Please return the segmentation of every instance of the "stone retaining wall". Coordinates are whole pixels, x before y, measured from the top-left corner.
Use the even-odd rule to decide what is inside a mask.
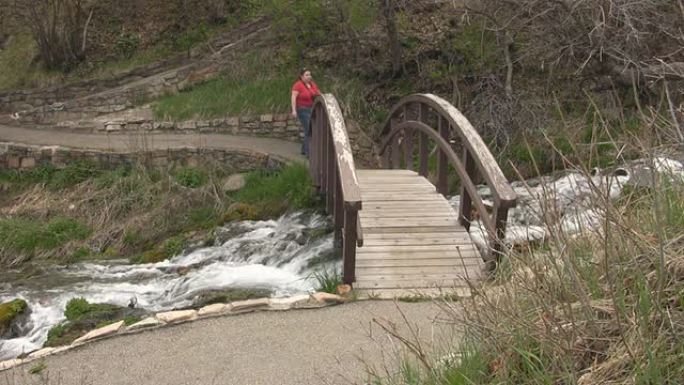
[[[0,169],[29,169],[42,165],[52,165],[56,167],[63,167],[70,163],[78,161],[86,161],[106,169],[112,169],[124,165],[132,165],[138,163],[161,167],[170,166],[196,166],[201,163],[209,163],[216,162],[230,167],[233,172],[245,172],[257,169],[275,169],[284,165],[284,161],[263,153],[247,151],[214,149],[200,149],[192,148],[157,150],[142,152],[123,153],[69,148],[54,146],[37,146],[9,143],[0,143]]]
[[[293,118],[288,114],[266,114],[258,116],[231,117],[207,120],[175,121],[157,121],[149,119],[135,119],[105,121],[94,128],[95,131],[104,132],[134,132],[138,131],[161,132],[194,133],[198,132],[207,133],[217,133],[274,138],[291,141],[300,141],[302,134],[301,126],[298,120]]]
[[[172,59],[157,62],[120,73],[108,79],[94,79],[82,81],[71,84],[38,89],[20,90],[5,92],[0,92],[0,112],[13,112],[41,107],[68,100],[79,98],[89,94],[98,93],[143,79],[165,70],[182,64],[183,57],[170,58]]]
[[[248,43],[254,37],[260,37],[260,31],[268,26],[268,20],[258,19],[225,34],[216,37],[192,50],[189,59],[185,53],[173,57],[129,70],[104,79],[90,79],[69,84],[37,89],[0,92],[0,113],[14,113],[23,111],[23,118],[46,121],[54,121],[64,116],[67,112],[74,116],[81,114],[104,113],[118,111],[124,106],[130,107],[133,103],[142,99],[180,90],[216,74],[222,61],[236,52],[240,52],[239,45]]]
[[[204,81],[217,75],[220,69],[216,63],[210,62],[196,62],[185,66],[147,77],[140,75],[132,75],[120,81],[124,85],[112,88],[83,97],[69,98],[69,92],[82,93],[78,87],[60,94],[55,91],[38,91],[34,94],[30,91],[19,91],[9,95],[0,95],[0,105],[5,106],[0,109],[13,113],[13,117],[21,122],[40,123],[53,123],[66,120],[78,120],[103,114],[121,111],[130,108],[144,100],[155,98],[167,93],[174,93]],[[136,82],[135,78],[141,78]]]

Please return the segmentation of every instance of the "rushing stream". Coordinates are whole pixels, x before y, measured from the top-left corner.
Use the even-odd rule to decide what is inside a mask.
[[[109,303],[126,307],[134,296],[138,307],[153,311],[189,307],[198,294],[212,290],[230,288],[271,290],[275,297],[313,291],[316,285],[313,273],[322,270],[340,270],[339,261],[333,250],[332,235],[315,236],[325,231],[328,219],[316,214],[297,212],[271,221],[246,221],[234,223],[217,230],[217,239],[226,239],[221,244],[196,250],[160,263],[131,265],[126,260],[76,264],[65,267],[48,267],[28,279],[10,281],[0,273],[0,303],[16,298],[26,299],[31,311],[26,333],[23,337],[0,341],[0,361],[39,348],[46,340],[48,330],[65,318],[63,313],[67,302],[73,297],[82,297],[92,303]]]
[[[26,300],[32,312],[22,337],[8,340],[0,340],[0,361],[42,347],[50,328],[64,319],[63,313],[68,299],[81,296],[92,303],[108,303],[125,306],[135,297],[138,307],[151,311],[190,307],[198,294],[217,289],[267,289],[277,296],[314,291],[316,284],[313,274],[318,271],[340,271],[340,257],[334,252],[332,234],[320,236],[329,225],[329,219],[317,214],[298,212],[270,221],[247,221],[234,223],[218,229],[216,246],[198,249],[155,264],[132,265],[125,261],[109,261],[105,263],[84,263],[63,267],[47,267],[30,278],[21,280],[7,272],[0,272],[0,303],[16,298]],[[590,175],[570,171],[523,182],[511,184],[518,196],[518,206],[509,211],[505,243],[513,244],[545,239],[555,231],[571,234],[600,229],[604,216],[600,208],[595,206],[598,196],[614,199],[619,197],[625,184],[642,185],[651,183],[652,170],[659,174],[666,174],[669,179],[684,182],[684,166],[681,162],[664,158],[656,158],[650,162],[634,161],[630,167],[596,172]],[[486,244],[481,225],[476,220],[470,230],[471,238],[483,248]],[[492,201],[490,189],[480,187],[478,191],[485,201]],[[459,197],[449,199],[454,208],[458,211]],[[549,217],[556,218],[556,223],[549,223]]]

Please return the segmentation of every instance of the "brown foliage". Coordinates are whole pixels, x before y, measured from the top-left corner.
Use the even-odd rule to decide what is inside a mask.
[[[40,58],[47,69],[58,69],[66,72],[85,59],[86,38],[88,25],[92,14],[86,10],[87,4],[81,0],[16,0],[14,9],[17,17],[29,27],[38,46]]]

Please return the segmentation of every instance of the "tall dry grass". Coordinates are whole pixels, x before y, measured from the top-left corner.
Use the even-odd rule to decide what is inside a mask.
[[[543,242],[508,248],[494,280],[474,286],[474,296],[459,302],[440,301],[450,323],[464,334],[459,346],[443,346],[445,353],[425,359],[426,352],[417,353],[407,345],[417,359],[403,359],[399,369],[391,376],[376,376],[376,384],[681,384],[684,380],[684,178],[682,172],[661,171],[646,173],[648,186],[624,188],[619,198],[611,197],[609,191],[614,179],[608,176],[603,184],[592,184],[591,205],[599,216],[601,225],[596,228],[585,228],[577,234],[570,235],[560,230],[557,217],[574,214],[561,212],[551,205],[540,204],[544,223],[550,234]],[[646,164],[655,169],[663,164],[657,160],[660,156],[678,154],[681,144],[667,145],[665,141],[654,142],[658,138],[674,138],[676,125],[664,118],[652,119],[641,117],[653,134],[641,138],[638,150]],[[591,180],[589,168],[577,164],[567,164]]]

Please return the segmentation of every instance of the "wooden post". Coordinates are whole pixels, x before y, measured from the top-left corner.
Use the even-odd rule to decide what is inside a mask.
[[[426,133],[420,132],[419,137],[419,174],[424,177],[427,177],[428,173],[428,160],[429,162],[428,145],[429,139]]]
[[[321,185],[320,190],[321,194],[327,194],[327,182],[328,178],[327,171],[328,164],[331,160],[332,155],[329,149],[330,136],[328,123],[327,118],[322,132],[321,139],[321,162],[319,163],[319,167],[321,179]]]
[[[356,240],[356,227],[358,216],[357,209],[345,208],[343,242],[343,282],[346,284],[352,284],[355,280],[355,264]]]
[[[315,107],[317,108],[313,110],[311,118],[311,130],[309,164],[310,175],[311,175],[313,185],[318,188],[320,186],[317,162],[318,152],[319,149],[317,141],[318,140],[320,121],[320,107]]]
[[[404,143],[404,150],[405,168],[408,170],[414,170],[413,147],[413,131],[409,129],[405,130]]]
[[[400,157],[401,155],[400,150],[399,139],[399,135],[395,135],[391,140],[391,146],[390,144],[391,154],[390,169],[396,169],[400,167]]]
[[[343,200],[341,182],[339,179],[339,170],[336,170],[335,180],[337,180],[334,195],[335,195],[334,200],[334,247],[340,247],[341,245],[343,222],[344,218],[343,207],[344,202]]]
[[[473,199],[467,191],[462,180],[460,191],[461,196],[459,212],[459,221],[468,231],[473,217],[472,214],[472,199]],[[467,148],[464,147],[463,160],[464,167],[468,178],[474,182],[474,177],[476,166],[473,156],[470,153]],[[480,215],[486,215],[486,213],[480,213]]]
[[[326,172],[327,176],[326,193],[326,207],[327,213],[331,214],[334,213],[334,203],[335,189],[337,188],[336,155],[335,150],[332,141],[332,136],[329,141],[327,150],[330,154],[327,166],[327,170]]]
[[[490,237],[491,256],[488,256],[487,264],[489,269],[495,268],[496,264],[499,260],[503,250],[506,228],[506,224],[508,208],[506,207],[502,207],[497,204],[494,209],[493,218],[495,230],[495,234],[491,234]]]
[[[438,177],[436,187],[438,192],[445,196],[448,192],[448,161],[447,157],[445,153],[439,150],[438,158],[437,171]],[[440,136],[446,140],[448,140],[449,132],[449,124],[447,120],[441,117],[440,116],[438,123],[438,129]]]

